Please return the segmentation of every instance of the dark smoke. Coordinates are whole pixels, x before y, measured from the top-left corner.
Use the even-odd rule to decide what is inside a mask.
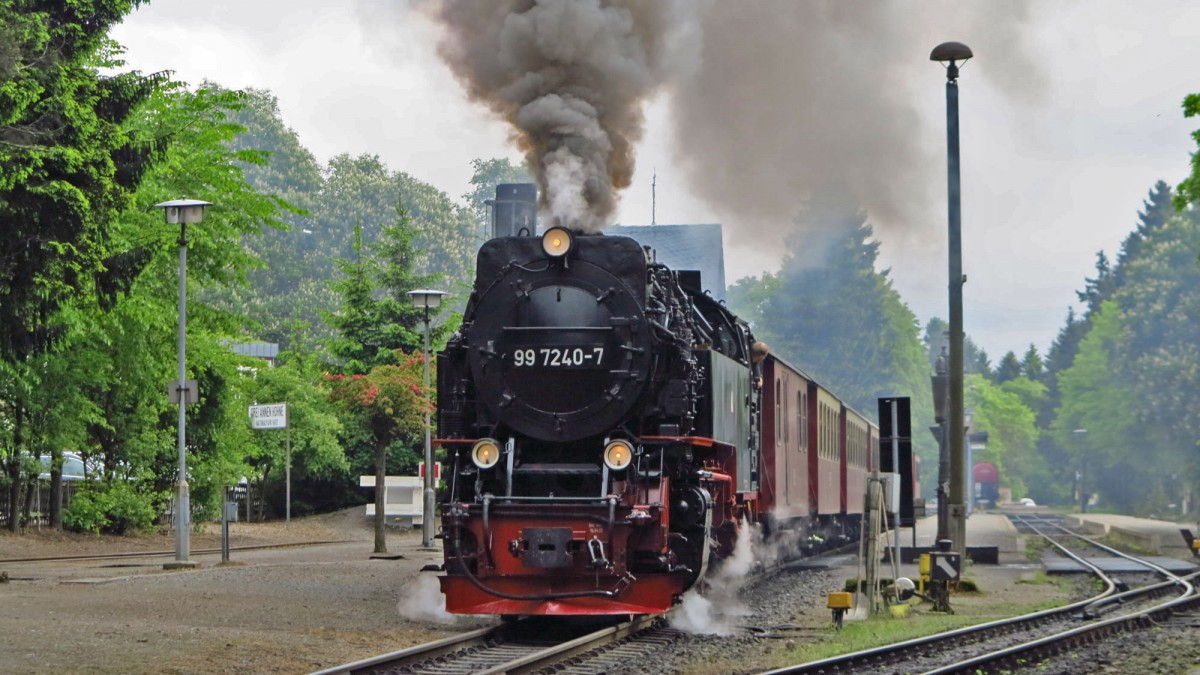
[[[609,223],[617,202],[616,191],[628,186],[633,175],[635,146],[643,134],[642,104],[662,86],[679,60],[676,55],[692,13],[688,1],[510,0],[483,2],[477,0],[448,0],[427,6],[430,14],[445,28],[439,50],[472,99],[483,102],[513,125],[515,140],[524,151],[538,181],[544,210],[551,220],[583,231],[596,231]]]
[[[945,131],[941,68],[927,57],[937,43],[959,39],[972,47],[977,57],[963,67],[963,98],[976,97],[988,87],[1020,102],[1039,98],[1043,85],[1038,61],[1025,46],[1031,31],[1029,1],[781,0],[640,1],[636,0],[447,0],[423,5],[443,29],[439,52],[474,100],[484,103],[513,125],[515,140],[533,165],[549,217],[590,232],[609,224],[619,192],[633,176],[635,146],[643,134],[642,104],[661,90],[671,93],[671,124],[677,164],[695,194],[713,208],[737,243],[777,255],[788,234],[798,231],[815,245],[827,232],[793,220],[816,198],[846,205],[851,214],[863,209],[894,257],[924,249],[945,227]],[[930,120],[931,98],[938,113]]]
[[[979,96],[984,79],[1016,99],[1037,98],[1043,85],[1035,61],[1022,47],[1030,28],[1027,2],[914,2],[898,0],[758,0],[745,2],[717,1],[700,18],[703,37],[699,67],[674,87],[671,110],[677,161],[696,193],[717,211],[728,229],[747,235],[735,239],[771,253],[796,226],[792,219],[814,198],[847,205],[850,216],[862,207],[893,251],[924,247],[945,228],[945,180],[944,74],[928,57],[934,45],[950,40],[966,42],[977,56],[963,67],[960,83],[963,98]],[[938,105],[933,127],[928,120],[930,98]]]

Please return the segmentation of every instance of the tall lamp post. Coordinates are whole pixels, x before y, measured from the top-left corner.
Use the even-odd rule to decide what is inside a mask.
[[[965,483],[963,361],[964,338],[963,333],[961,228],[958,93],[959,62],[964,62],[974,56],[970,48],[960,42],[945,42],[934,48],[929,59],[945,64],[947,77],[946,88],[948,167],[949,309],[949,363],[948,438],[950,458],[950,503],[948,507],[948,527],[954,550],[965,551],[966,542],[964,492],[963,487]]]
[[[935,419],[936,425],[930,428],[938,442],[939,456],[936,492],[938,502],[937,519],[937,530],[935,542],[949,539],[949,534],[947,517],[948,503],[947,487],[949,479],[949,455],[946,435],[946,411],[948,396],[947,358],[944,349],[935,362],[935,374],[930,377],[934,399]]]
[[[1080,456],[1079,467],[1076,472],[1076,483],[1078,494],[1078,499],[1081,513],[1086,513],[1088,501],[1087,494],[1085,487],[1086,445],[1087,429],[1080,428],[1073,431],[1073,434],[1079,445],[1080,449]]]
[[[441,299],[446,293],[439,290],[419,289],[408,292],[415,307],[423,308],[424,336],[424,371],[423,380],[426,399],[424,451],[424,508],[422,520],[422,547],[432,548],[434,530],[435,494],[434,485],[434,467],[431,440],[431,429],[429,393],[430,383],[430,310],[435,309],[440,305]]]
[[[180,265],[179,278],[178,361],[178,378],[175,392],[178,397],[178,472],[175,520],[176,538],[176,557],[174,563],[169,563],[164,567],[173,568],[195,566],[189,559],[190,510],[189,491],[186,469],[186,404],[197,399],[198,393],[188,386],[185,369],[186,325],[186,256],[187,252],[186,225],[202,223],[204,208],[211,203],[199,200],[179,199],[160,203],[154,206],[164,210],[167,225],[180,225],[180,235],[178,240]]]

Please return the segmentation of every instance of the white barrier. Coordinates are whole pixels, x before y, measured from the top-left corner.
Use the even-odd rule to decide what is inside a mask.
[[[390,476],[385,476],[384,492],[385,518],[408,518],[413,526],[423,525],[423,479],[418,476]],[[360,476],[360,486],[374,488],[376,484],[376,477],[372,475]],[[366,516],[374,518],[375,514],[375,502],[366,504]]]

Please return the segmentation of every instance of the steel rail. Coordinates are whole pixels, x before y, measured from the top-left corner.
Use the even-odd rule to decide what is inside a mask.
[[[23,558],[0,558],[0,566],[19,563],[48,562],[69,562],[95,560],[128,559],[147,557],[162,557],[175,555],[175,550],[162,551],[126,552],[103,554],[84,554],[64,556],[31,557]],[[355,543],[350,540],[318,541],[249,545],[230,547],[230,551],[246,551],[333,545]],[[221,548],[191,549],[192,555],[218,554],[222,552]]]
[[[312,675],[341,675],[368,672],[376,668],[405,661],[413,661],[433,658],[485,643],[490,640],[498,639],[507,627],[500,625],[476,630],[408,648],[332,667],[312,673]]]
[[[1054,523],[1046,522],[1070,535],[1117,556],[1143,565],[1168,578],[1168,582],[1144,587],[1106,598],[1104,602],[1112,601],[1121,596],[1126,599],[1142,595],[1154,596],[1168,586],[1181,586],[1181,591],[1178,596],[1150,607],[1130,612],[1119,616],[1097,621],[1075,628],[1002,649],[975,656],[931,671],[927,671],[926,675],[935,675],[978,670],[997,663],[1007,663],[1030,654],[1041,655],[1065,643],[1075,644],[1083,638],[1097,635],[1106,636],[1147,626],[1168,615],[1179,606],[1200,604],[1200,599],[1191,580],[1200,579],[1200,572],[1180,577],[1153,563],[1118,551]]]
[[[522,621],[483,629],[321,670],[311,675],[349,675],[389,671],[402,667],[420,668],[421,663],[438,658],[437,668],[438,672],[459,672],[453,664],[456,659],[478,659],[490,649],[497,651],[498,662],[481,667],[477,663],[466,667],[461,671],[481,675],[496,675],[534,672],[565,660],[574,658],[603,646],[651,628],[666,615],[645,615],[546,647],[539,643],[522,643]],[[528,647],[521,653],[513,655],[514,648]]]
[[[887,663],[892,663],[919,657],[918,649],[967,637],[981,638],[1006,631],[1022,624],[1034,625],[1070,614],[1115,593],[1116,585],[1110,577],[1097,567],[1046,537],[1047,541],[1061,550],[1063,554],[1076,561],[1105,583],[1106,588],[1095,596],[1060,607],[1043,610],[1015,617],[1002,619],[850,653],[770,671],[763,675],[777,675],[787,673],[853,672]]]

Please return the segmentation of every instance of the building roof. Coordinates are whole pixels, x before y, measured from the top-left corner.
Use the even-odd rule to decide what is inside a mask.
[[[267,359],[275,359],[278,355],[280,346],[276,343],[256,342],[250,342],[248,343],[234,343],[229,346],[234,352],[242,355]]]
[[[654,249],[657,261],[677,270],[698,270],[701,274],[702,287],[718,300],[725,300],[725,282],[722,235],[722,226],[716,223],[706,224],[651,225],[639,226],[616,226],[606,229],[607,234],[631,237],[643,245]]]

